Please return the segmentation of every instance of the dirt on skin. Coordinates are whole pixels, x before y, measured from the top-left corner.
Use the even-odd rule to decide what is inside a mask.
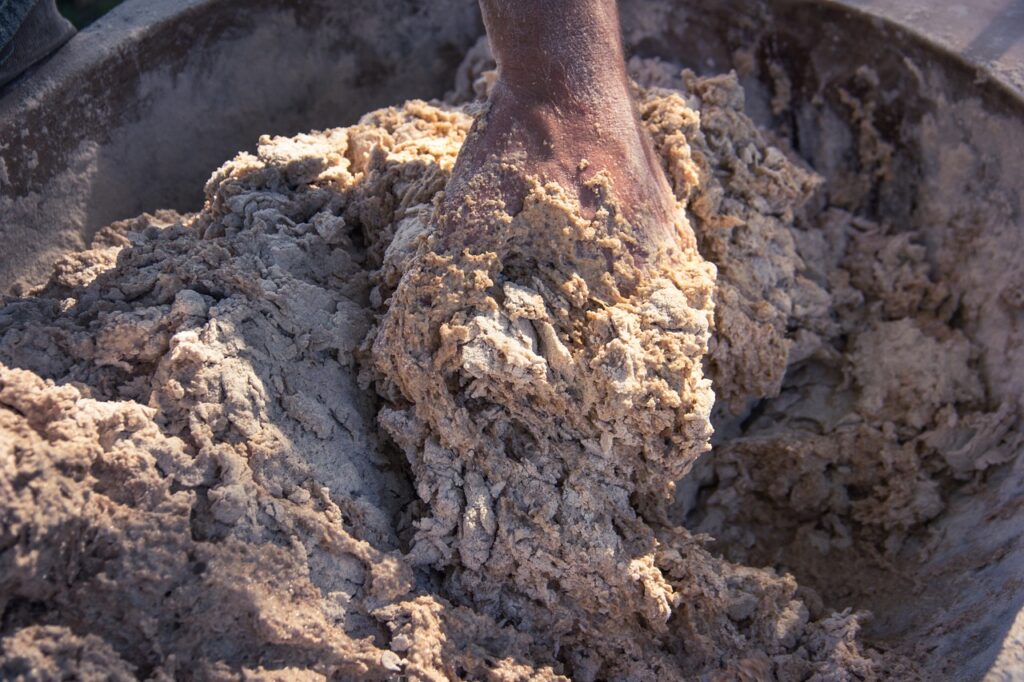
[[[990,405],[972,364],[973,344],[950,324],[955,294],[930,278],[922,246],[813,199],[820,179],[768,140],[743,113],[743,93],[733,75],[702,79],[655,62],[633,60],[640,109],[681,204],[681,252],[637,268],[615,206],[585,221],[556,187],[535,185],[521,214],[495,216],[495,232],[468,250],[438,248],[431,211],[480,106],[465,101],[489,84],[485,53],[465,70],[450,104],[415,102],[370,113],[353,127],[261,141],[256,155],[241,153],[212,175],[202,212],[188,216],[164,213],[115,224],[100,233],[91,250],[63,258],[47,286],[0,309],[0,678],[298,679],[618,679],[795,680],[914,679],[910,663],[865,645],[857,635],[864,614],[832,611],[820,595],[770,567],[763,526],[787,542],[806,535],[826,555],[867,538],[883,551],[943,511],[945,491],[961,476],[1007,459],[1020,449],[1017,405]],[[712,535],[731,561],[711,551]]]

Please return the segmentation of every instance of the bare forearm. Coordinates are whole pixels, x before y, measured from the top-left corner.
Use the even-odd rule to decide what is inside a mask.
[[[626,78],[617,9],[615,0],[479,0],[499,69],[499,76],[506,86],[525,96],[558,100],[607,99],[610,92],[621,92]]]

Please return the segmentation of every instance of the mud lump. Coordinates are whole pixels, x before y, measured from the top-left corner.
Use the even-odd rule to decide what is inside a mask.
[[[415,101],[369,113],[355,126],[285,138],[261,138],[256,154],[241,153],[211,176],[202,211],[186,216],[164,212],[114,224],[99,233],[89,251],[63,257],[46,287],[0,307],[0,673],[5,679],[38,671],[98,678],[305,679],[724,679],[835,680],[914,676],[905,662],[859,641],[860,613],[832,611],[789,574],[735,560],[759,560],[751,529],[784,508],[834,520],[818,536],[836,546],[864,527],[886,542],[942,511],[941,480],[976,466],[975,459],[936,457],[951,417],[1008,424],[1016,412],[990,410],[974,374],[899,378],[876,361],[880,346],[968,363],[972,344],[948,326],[947,292],[930,280],[913,242],[867,225],[851,240],[826,240],[854,219],[838,209],[805,215],[821,180],[759,131],[743,113],[743,93],[733,75],[702,79],[655,62],[633,60],[639,106],[685,214],[678,227],[688,247],[661,267],[633,268],[624,250],[621,224],[604,216],[585,221],[555,186],[535,185],[521,214],[500,217],[504,238],[466,250],[437,250],[431,211],[479,108],[464,91],[447,104]],[[681,526],[678,509],[696,514],[673,481],[711,467],[715,484],[704,489],[693,527],[730,541],[730,561],[709,550],[710,537]],[[878,293],[879,278],[864,275],[868,258],[900,285]],[[791,443],[811,423],[830,448]],[[866,326],[859,309],[876,300],[889,317]],[[460,79],[462,89],[487,90],[485,67]],[[595,249],[610,252],[622,266],[601,273]],[[932,439],[933,449],[902,447],[909,434]],[[842,384],[835,405],[819,393]],[[856,454],[888,452],[881,465]],[[798,386],[783,385],[787,372],[805,377]]]

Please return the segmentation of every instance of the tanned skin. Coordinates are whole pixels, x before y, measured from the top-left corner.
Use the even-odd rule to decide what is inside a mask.
[[[442,222],[459,228],[461,242],[472,245],[474,228],[484,229],[484,213],[475,209],[488,199],[502,201],[510,214],[517,213],[527,190],[523,178],[531,175],[545,182],[556,182],[578,200],[586,215],[611,200],[621,206],[623,216],[632,226],[641,259],[653,249],[673,245],[678,238],[673,222],[677,204],[649,137],[639,122],[626,68],[616,0],[480,0],[484,21],[498,68],[498,76],[484,112],[461,150],[442,207],[442,214],[459,218]],[[600,173],[607,173],[612,196],[606,197],[588,182]]]

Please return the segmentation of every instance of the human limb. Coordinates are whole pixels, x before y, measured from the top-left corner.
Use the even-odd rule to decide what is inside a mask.
[[[638,119],[627,74],[615,0],[479,0],[498,68],[498,78],[488,100],[488,108],[464,145],[447,191],[443,211],[461,216],[459,220],[446,222],[451,230],[459,222],[471,229],[463,237],[472,243],[472,229],[476,222],[467,196],[490,192],[499,194],[511,213],[517,212],[524,193],[522,178],[529,176],[557,183],[578,201],[586,214],[612,202],[619,205],[626,220],[633,226],[641,250],[646,251],[676,240],[675,224],[676,201],[650,141]],[[487,187],[480,179],[486,169],[494,170],[500,164],[498,187]],[[594,183],[597,177],[607,178],[608,183]]]

